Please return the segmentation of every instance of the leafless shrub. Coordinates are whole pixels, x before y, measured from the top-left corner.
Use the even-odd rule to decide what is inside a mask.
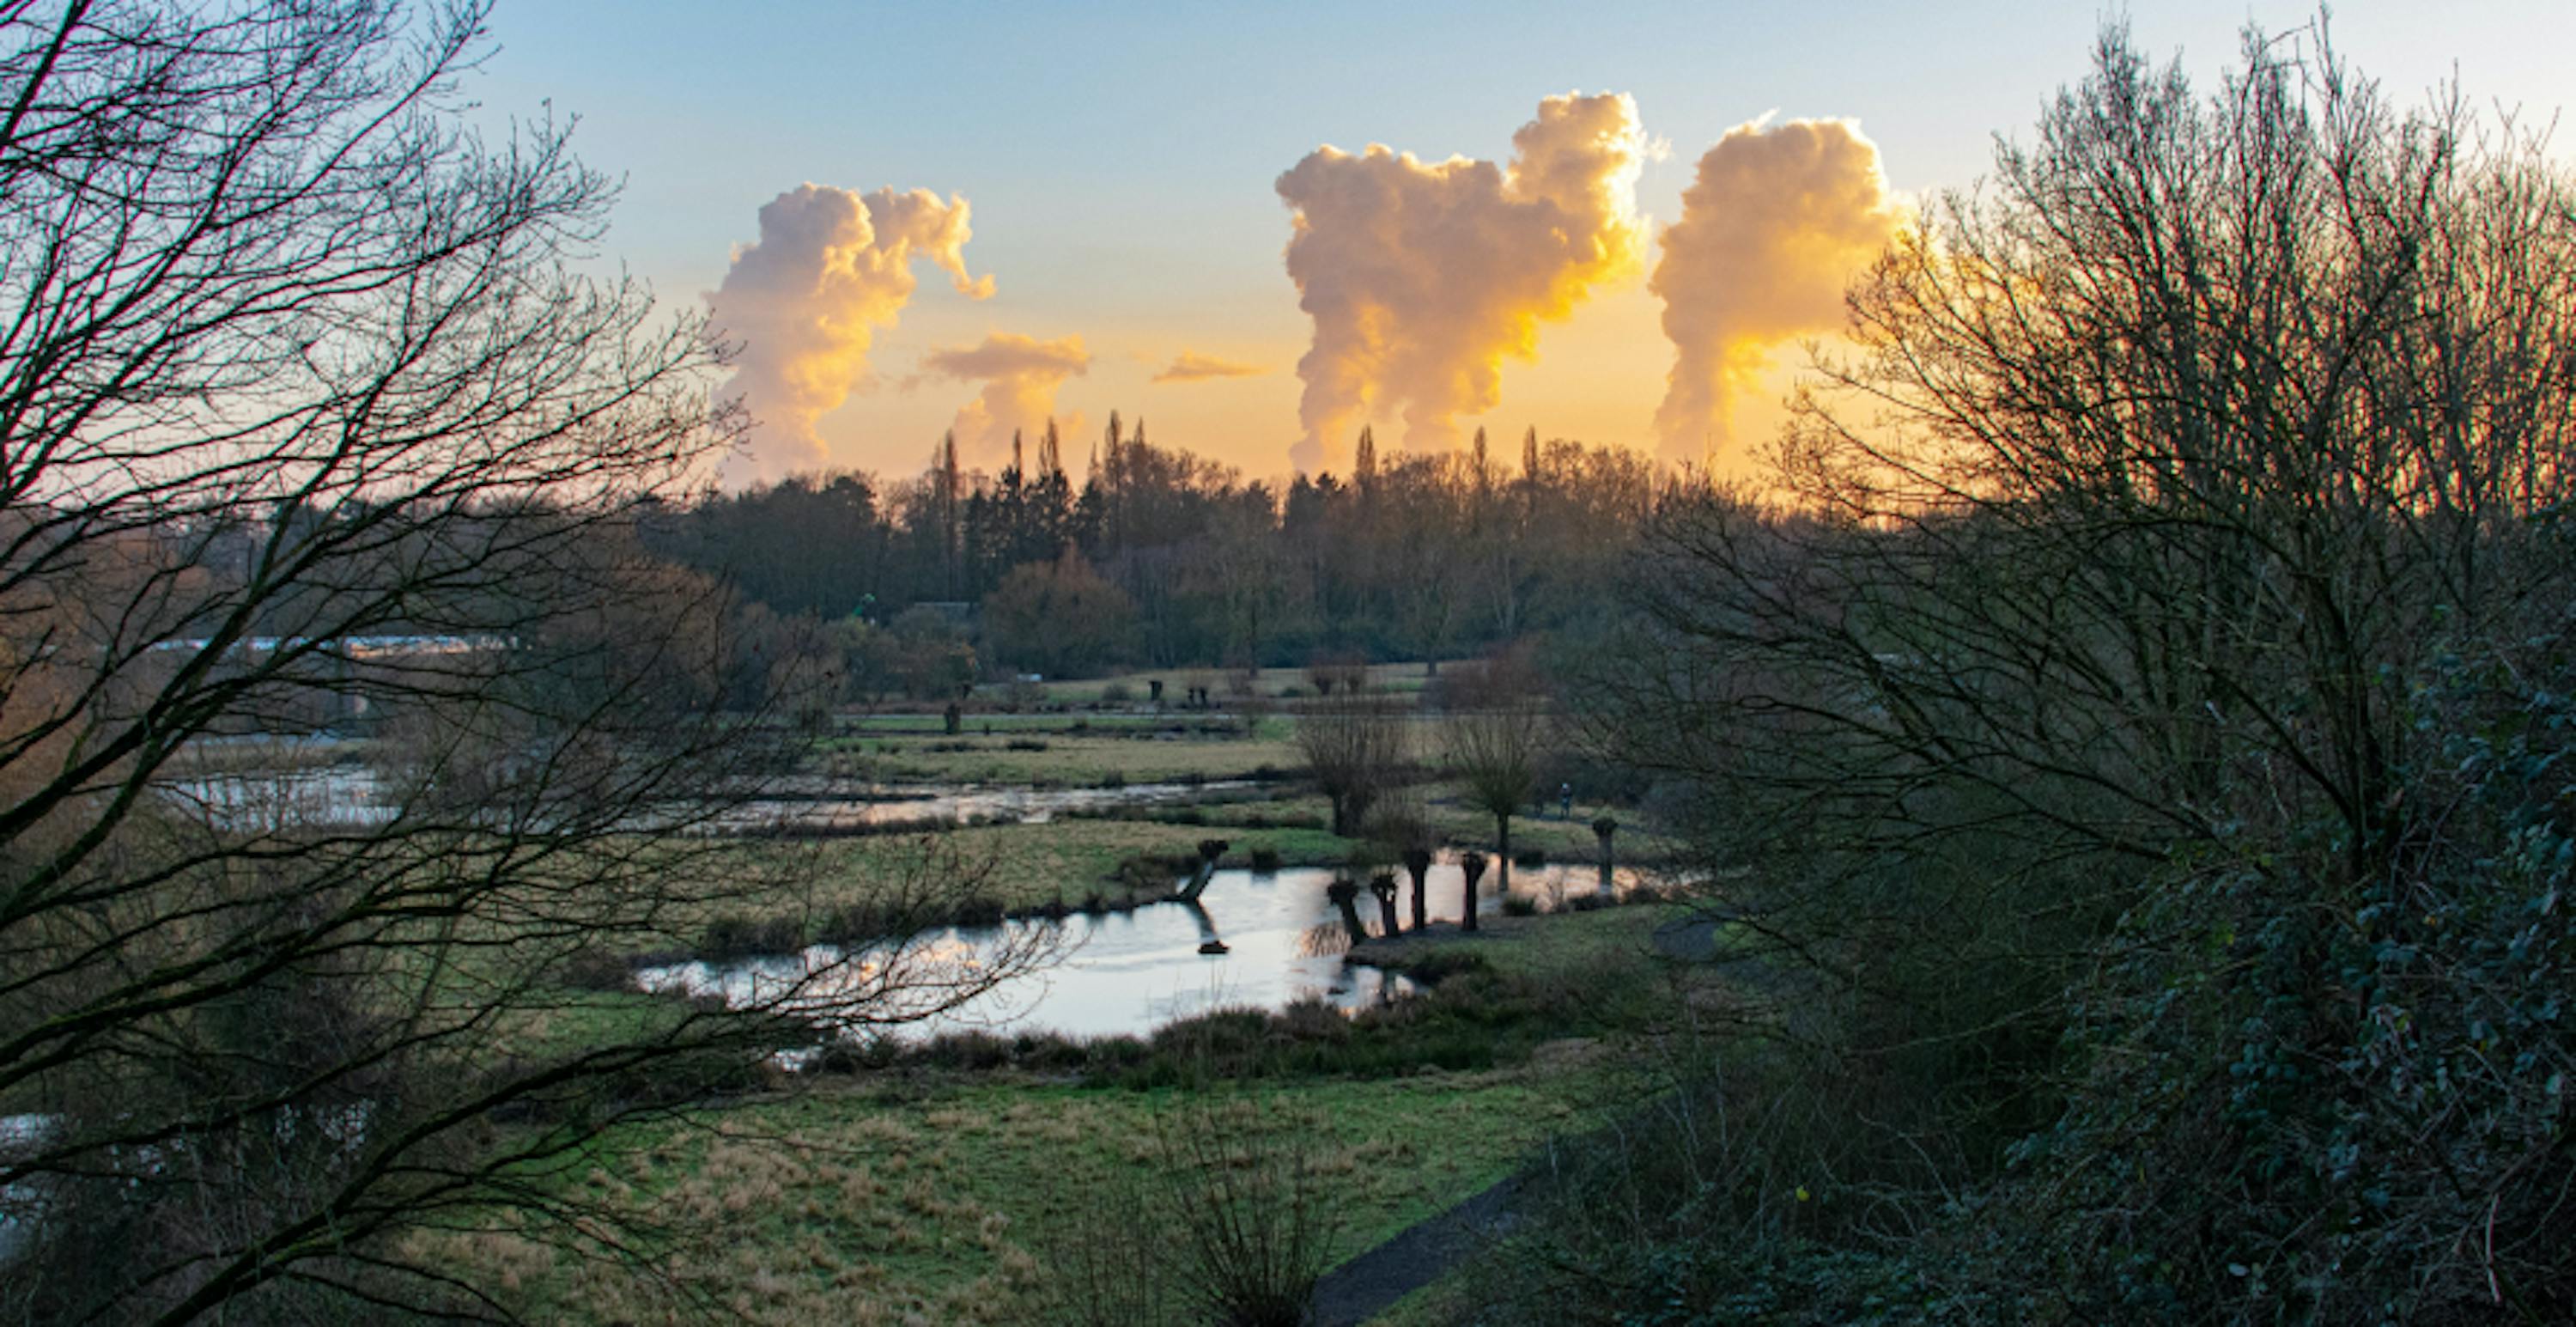
[[[1297,709],[1296,741],[1317,784],[1332,804],[1332,833],[1349,837],[1360,833],[1372,808],[1398,778],[1406,758],[1407,734],[1404,714],[1395,702],[1375,697],[1346,697],[1310,703]]]

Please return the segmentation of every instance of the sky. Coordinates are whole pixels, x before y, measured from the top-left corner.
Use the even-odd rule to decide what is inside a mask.
[[[1803,339],[1829,318],[1838,281],[1918,199],[1988,174],[1997,137],[2026,136],[2048,97],[2082,77],[2100,23],[2124,14],[2142,46],[2213,86],[2249,20],[2279,32],[2310,21],[2308,4],[2179,0],[2113,9],[2061,3],[1693,3],[909,4],[502,0],[489,26],[496,49],[471,90],[484,117],[577,116],[576,151],[625,185],[601,259],[645,278],[670,306],[708,310],[744,348],[733,380],[763,424],[736,482],[819,466],[911,474],[953,428],[971,466],[997,463],[1012,427],[1056,416],[1077,472],[1111,411],[1254,477],[1347,465],[1351,434],[1369,424],[1383,449],[1452,447],[1481,427],[1511,456],[1524,429],[1735,468],[1777,421]],[[2332,13],[2335,45],[2401,103],[2418,103],[2446,79],[2537,126],[2576,101],[2576,0],[2345,0]]]

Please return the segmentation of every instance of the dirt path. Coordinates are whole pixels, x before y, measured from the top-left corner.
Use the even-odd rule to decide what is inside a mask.
[[[1510,1204],[1517,1188],[1518,1179],[1505,1179],[1444,1212],[1405,1229],[1374,1248],[1327,1273],[1316,1285],[1313,1322],[1319,1327],[1358,1327],[1412,1292],[1436,1280],[1513,1222]]]

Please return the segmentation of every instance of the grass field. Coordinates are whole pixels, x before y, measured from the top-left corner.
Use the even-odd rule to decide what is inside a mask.
[[[1315,1144],[1309,1159],[1333,1200],[1344,1258],[1492,1183],[1549,1134],[1568,1128],[1605,1103],[1604,1081],[1565,1062],[1479,1074],[1424,1073],[1397,1079],[1313,1082],[1176,1095],[972,1080],[902,1098],[834,1085],[778,1102],[713,1111],[698,1121],[620,1140],[622,1155],[570,1179],[585,1198],[661,1221],[669,1231],[652,1252],[659,1271],[704,1297],[692,1301],[610,1266],[573,1261],[535,1240],[508,1233],[440,1237],[440,1251],[533,1320],[582,1324],[705,1322],[710,1311],[738,1322],[1008,1324],[1032,1321],[1050,1284],[1043,1269],[1074,1239],[1134,1237],[1100,1225],[1102,1190],[1163,1161],[1158,1131],[1202,1127],[1298,1130]]]
[[[1205,827],[1128,820],[1082,819],[1043,823],[982,826],[950,831],[948,840],[967,861],[991,863],[990,887],[1004,908],[1018,908],[1058,901],[1077,903],[1089,892],[1114,886],[1120,864],[1138,858],[1195,856],[1198,842],[1213,833]],[[832,840],[813,846],[822,900],[828,904],[864,901],[873,883],[919,859],[919,841],[911,835]],[[1347,843],[1319,829],[1229,830],[1218,836],[1230,841],[1227,864],[1240,865],[1258,848],[1277,852],[1285,865],[1337,863],[1348,854]]]
[[[1526,917],[1492,916],[1482,918],[1477,933],[1462,933],[1449,929],[1390,942],[1379,940],[1353,948],[1352,960],[1395,967],[1465,955],[1482,968],[1499,974],[1552,980],[1619,972],[1654,963],[1653,934],[1658,927],[1690,915],[1686,906],[1669,904],[1638,904],[1590,911]]]
[[[836,755],[857,757],[868,774],[884,781],[953,784],[977,783],[1048,787],[1072,787],[1276,777],[1305,767],[1285,720],[1258,729],[1253,737],[1175,736],[1168,739],[1029,726],[1016,735],[979,733],[970,725],[966,734],[953,739],[934,733],[844,737],[830,745]]]
[[[1139,670],[1108,677],[1043,683],[1044,690],[1051,704],[1086,705],[1101,702],[1106,695],[1124,694],[1132,703],[1148,702],[1153,680],[1165,683],[1165,700],[1176,705],[1192,686],[1209,688],[1219,706],[1231,704],[1241,693],[1238,673],[1206,668]],[[1379,693],[1403,695],[1419,693],[1431,676],[1422,663],[1371,664],[1366,671],[1369,689]],[[1251,694],[1262,699],[1292,698],[1314,694],[1304,668],[1266,668],[1258,671],[1251,680]]]
[[[1047,1271],[1088,1240],[1142,1237],[1102,1226],[1103,1195],[1142,1193],[1140,1177],[1172,1169],[1174,1131],[1213,1128],[1300,1137],[1341,1229],[1340,1257],[1351,1255],[1507,1175],[1548,1137],[1606,1118],[1646,1090],[1632,1037],[1668,996],[1650,934],[1674,910],[1652,905],[1532,918],[1491,917],[1479,938],[1411,938],[1388,948],[1467,974],[1336,1039],[1291,1045],[1257,1027],[1219,1072],[1245,1076],[1189,1092],[1151,1085],[1175,1080],[1080,1057],[1042,1076],[1038,1060],[921,1059],[805,1079],[778,1097],[714,1105],[609,1139],[595,1162],[555,1178],[585,1201],[660,1224],[641,1251],[655,1275],[571,1254],[526,1228],[426,1236],[438,1256],[530,1320],[587,1324],[709,1321],[1004,1324],[1038,1320],[1058,1283]],[[1165,891],[1202,838],[1228,839],[1230,866],[1263,851],[1286,865],[1338,865],[1359,845],[1328,832],[1325,799],[1280,775],[1301,765],[1288,715],[1254,715],[1247,735],[1200,735],[1205,716],[1168,716],[1047,713],[972,717],[960,738],[936,732],[937,715],[880,715],[845,724],[828,755],[863,776],[893,781],[1071,787],[1263,777],[1261,790],[1242,800],[1115,810],[1103,816],[951,829],[940,848],[988,867],[984,895],[1005,910],[1135,901]],[[753,920],[799,921],[875,900],[925,858],[921,835],[741,841],[697,868],[800,884],[775,899],[756,891],[734,901]],[[669,1013],[639,996],[576,997],[524,1032],[535,1050]],[[1492,823],[1435,778],[1408,791],[1435,835],[1458,846],[1491,847]],[[1591,807],[1567,819],[1517,817],[1513,842],[1559,860],[1592,861]],[[1622,859],[1647,862],[1664,846],[1631,829],[1621,835]],[[1417,719],[1416,747],[1436,752],[1438,717]],[[1277,670],[1263,684],[1303,685],[1302,674]]]
[[[1122,809],[1106,816],[1061,817],[1042,823],[969,825],[939,832],[935,850],[984,875],[974,901],[1002,911],[1095,905],[1124,907],[1162,897],[1185,874],[1201,840],[1217,837],[1229,843],[1223,866],[1246,867],[1259,854],[1272,855],[1280,866],[1340,866],[1366,854],[1360,841],[1329,833],[1329,806],[1321,796],[1309,794],[1257,800]],[[670,917],[669,944],[688,950],[703,928],[723,917],[755,921],[778,920],[807,939],[820,938],[811,928],[840,910],[879,903],[917,879],[934,842],[924,834],[894,833],[818,840],[746,840],[697,870],[715,870],[743,880],[774,883]],[[1597,855],[1596,839],[1579,812],[1576,821],[1516,819],[1514,851],[1542,851],[1553,861],[1587,863]],[[1462,848],[1492,849],[1491,820],[1455,803],[1438,784],[1422,788],[1424,814],[1439,839]],[[1651,864],[1667,846],[1650,836],[1622,831],[1621,861]]]
[[[1598,840],[1589,823],[1605,809],[1577,802],[1571,818],[1561,818],[1553,802],[1543,816],[1520,814],[1511,821],[1514,852],[1538,850],[1557,862],[1591,863],[1598,860]],[[1493,817],[1464,803],[1455,784],[1433,779],[1407,790],[1437,843],[1492,852],[1495,840]],[[1152,813],[1158,818],[1177,814],[1213,826],[1294,818],[1322,822],[1329,821],[1330,803],[1322,796],[1308,793],[1237,805],[1209,805]],[[1677,844],[1633,826],[1619,829],[1614,840],[1621,863],[1659,863],[1672,860]]]
[[[704,1321],[1005,1324],[1040,1320],[1060,1282],[1047,1273],[1089,1241],[1136,1236],[1103,1226],[1104,1194],[1151,1198],[1143,1178],[1174,1167],[1168,1139],[1189,1128],[1294,1137],[1340,1228],[1337,1258],[1351,1256],[1507,1175],[1550,1137],[1606,1120],[1653,1088],[1646,1048],[1669,989],[1649,937],[1676,908],[1647,905],[1531,918],[1492,917],[1479,938],[1420,937],[1385,947],[1407,955],[1474,953],[1473,974],[1328,1036],[1273,1019],[1274,1030],[1190,1031],[1105,1060],[979,1062],[938,1056],[798,1079],[786,1094],[698,1107],[679,1120],[629,1128],[548,1183],[652,1227],[638,1249],[653,1273],[571,1254],[529,1227],[424,1236],[426,1251],[533,1322],[660,1324]],[[1049,881],[1143,852],[1189,846],[1197,828],[1103,821],[968,829],[957,838],[991,852],[1025,899]],[[542,1040],[559,1045],[589,1023],[658,1016],[632,996],[570,1002]],[[904,841],[889,837],[818,845],[856,883]],[[1209,1057],[1182,1080],[1117,1071],[1168,1054]],[[1285,843],[1332,854],[1343,842],[1319,831],[1286,831]],[[1232,1074],[1191,1090],[1144,1084],[1202,1080]]]

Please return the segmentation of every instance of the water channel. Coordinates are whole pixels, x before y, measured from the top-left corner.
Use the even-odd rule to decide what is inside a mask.
[[[694,831],[722,834],[825,834],[914,826],[1047,822],[1059,816],[1128,808],[1238,799],[1261,785],[1241,780],[1133,784],[1115,787],[1046,788],[921,784],[882,784],[845,780],[794,779],[774,781],[763,793],[706,818],[692,817]],[[161,794],[193,815],[224,828],[260,832],[295,826],[363,827],[390,823],[400,812],[379,774],[369,766],[345,763],[265,772],[186,776],[160,783]]]
[[[1313,998],[1350,1012],[1409,993],[1412,982],[1342,961],[1348,940],[1325,890],[1337,873],[1325,868],[1292,868],[1271,872],[1219,869],[1197,904],[1154,903],[1129,912],[1009,925],[1062,927],[1063,957],[1045,970],[1011,981],[951,1011],[903,1028],[906,1037],[969,1029],[1005,1032],[1048,1032],[1073,1037],[1144,1035],[1174,1019],[1220,1007],[1278,1008]],[[644,969],[637,979],[646,990],[722,996],[737,1004],[770,997],[820,972],[825,987],[845,972],[853,982],[873,979],[874,967],[857,961],[835,972],[846,956],[833,946],[815,946],[800,953],[717,964],[693,962]],[[1510,894],[1548,908],[1601,891],[1597,866],[1554,864],[1513,869]],[[960,962],[1015,938],[1002,927],[952,928],[914,943]],[[1433,865],[1426,890],[1434,921],[1458,920],[1465,876],[1454,858]],[[1505,898],[1489,871],[1479,901],[1480,916],[1501,911]],[[1637,872],[1615,871],[1611,889],[1622,893],[1644,882]],[[1376,900],[1362,894],[1363,922],[1377,924]],[[1410,925],[1409,881],[1399,876],[1404,921]],[[1222,942],[1224,952],[1202,952],[1210,939]]]
[[[1411,982],[1342,961],[1348,938],[1325,889],[1338,873],[1322,868],[1219,870],[1196,904],[1155,903],[1128,912],[947,930],[911,941],[911,961],[959,964],[1029,937],[1008,927],[1053,927],[1059,961],[903,1030],[908,1037],[965,1029],[1048,1032],[1075,1037],[1146,1033],[1176,1018],[1227,1005],[1275,1009],[1314,998],[1349,1012],[1409,993]],[[736,807],[700,828],[715,833],[833,833],[911,825],[1044,822],[1062,814],[1235,798],[1258,785],[1234,781],[1066,789],[882,784],[816,778],[786,782],[761,799]],[[270,774],[205,776],[174,781],[164,792],[210,818],[239,828],[381,823],[395,815],[372,769],[341,764]],[[876,964],[826,945],[800,952],[717,964],[690,962],[643,969],[637,979],[646,990],[722,995],[737,1004],[775,995],[792,983],[811,980],[828,1002],[833,984],[875,981]],[[1603,891],[1596,866],[1561,863],[1512,869],[1509,894],[1552,909]],[[1434,921],[1456,921],[1460,914],[1465,878],[1454,854],[1444,854],[1428,874],[1427,898]],[[1503,909],[1497,871],[1482,881],[1479,914]],[[1380,925],[1375,898],[1363,893],[1357,905],[1368,928]],[[1622,893],[1642,882],[1637,873],[1622,868],[1608,887]],[[1400,910],[1411,925],[1410,882],[1399,874]]]

